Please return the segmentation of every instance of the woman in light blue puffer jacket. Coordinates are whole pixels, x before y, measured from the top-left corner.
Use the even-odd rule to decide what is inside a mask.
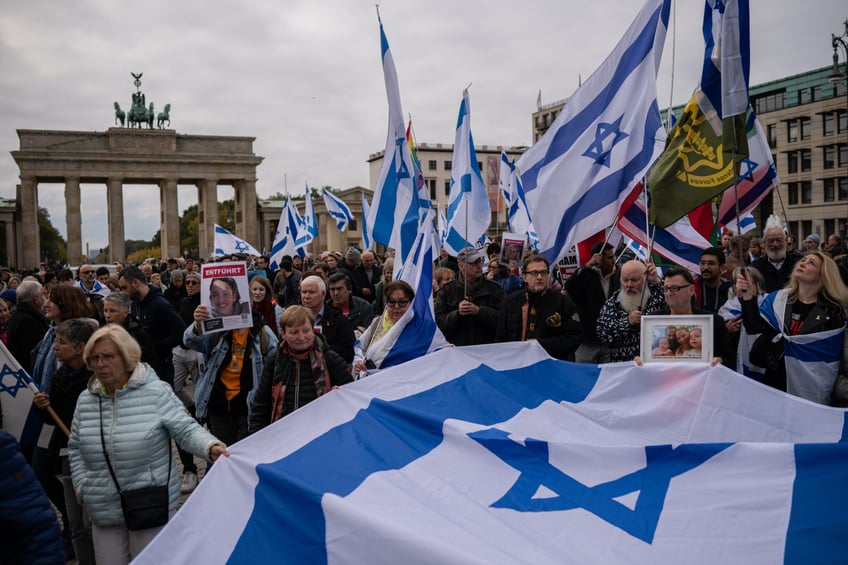
[[[103,440],[120,487],[124,491],[165,484],[169,477],[170,513],[175,513],[180,495],[180,480],[174,457],[170,457],[172,437],[185,451],[214,460],[221,455],[229,455],[224,445],[191,418],[168,384],[160,380],[150,366],[140,362],[140,347],[121,326],[108,325],[93,334],[84,351],[85,362],[96,374],[79,398],[74,416],[68,445],[72,480],[76,492],[91,518],[96,560],[103,563],[129,563],[162,528],[129,531],[125,526],[118,489],[106,463]]]

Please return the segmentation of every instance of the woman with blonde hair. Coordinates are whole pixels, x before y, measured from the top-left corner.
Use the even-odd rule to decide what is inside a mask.
[[[756,297],[756,288],[747,272],[743,270],[737,281],[738,292],[741,299],[743,322],[748,334],[762,333],[751,349],[751,361],[766,368],[764,382],[776,388],[821,404],[830,404],[834,384],[839,371],[845,333],[848,290],[842,282],[835,261],[821,251],[812,251],[805,254],[794,267],[788,284],[784,289],[768,294],[758,308]]]

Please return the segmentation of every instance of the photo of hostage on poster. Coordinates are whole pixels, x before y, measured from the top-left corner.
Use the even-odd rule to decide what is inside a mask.
[[[252,327],[253,324],[246,263],[242,262],[225,262],[205,265],[201,266],[201,303],[207,307],[210,316],[201,322],[201,327],[204,334]]]
[[[526,244],[526,238],[522,235],[511,233],[502,233],[501,252],[500,263],[508,266],[511,272],[515,272],[522,263],[524,257]]]

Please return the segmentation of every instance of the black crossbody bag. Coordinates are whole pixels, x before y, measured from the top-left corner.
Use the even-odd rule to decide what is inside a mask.
[[[106,448],[102,416],[102,398],[99,398],[101,439],[103,451],[109,471],[120,495],[121,505],[127,530],[134,531],[164,526],[169,521],[169,487],[171,472],[172,453],[169,447],[168,479],[164,485],[147,487],[126,491],[122,490],[117,480]]]

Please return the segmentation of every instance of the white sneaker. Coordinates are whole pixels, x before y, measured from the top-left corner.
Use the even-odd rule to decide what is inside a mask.
[[[181,493],[186,494],[191,493],[196,487],[198,483],[198,479],[196,473],[188,471],[184,473],[181,483]]]

